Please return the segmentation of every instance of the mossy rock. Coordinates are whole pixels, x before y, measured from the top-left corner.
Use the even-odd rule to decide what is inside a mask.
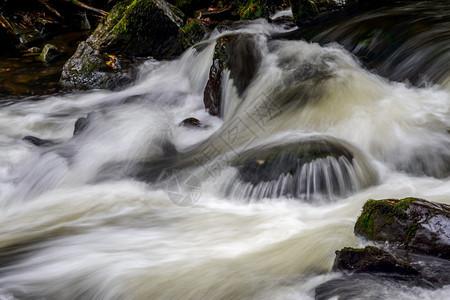
[[[332,11],[343,7],[344,3],[337,2],[333,0],[289,0],[292,11],[294,19],[298,23],[312,20],[320,14],[326,12]]]
[[[54,45],[50,44],[46,44],[43,49],[41,53],[38,58],[38,60],[48,63],[55,61],[56,59],[62,55],[62,52]]]
[[[197,19],[192,19],[184,26],[179,29],[178,37],[180,42],[184,49],[186,49],[192,46],[203,39],[203,38],[210,30],[201,20]]]
[[[371,240],[382,242],[387,241],[400,248],[404,249],[417,253],[435,256],[450,259],[450,206],[448,205],[430,202],[422,199],[414,198],[406,198],[401,200],[394,199],[376,200],[370,200],[365,203],[363,210],[356,222],[354,230],[356,234]]]
[[[81,42],[78,47],[74,55],[64,64],[61,75],[60,82],[64,87],[83,89],[97,88],[114,90],[122,88],[132,82],[136,76],[136,67],[140,62],[131,60],[126,57],[121,57],[100,52],[93,49],[90,45],[85,42]]]
[[[250,20],[260,18],[264,16],[264,6],[260,3],[264,1],[260,1],[250,0],[239,6],[238,10],[240,18],[240,19],[245,20]]]
[[[184,50],[178,40],[178,31],[183,23],[181,16],[177,15],[169,4],[162,0],[127,0],[117,4],[103,20],[89,38],[80,44],[76,52],[64,65],[60,81],[63,85],[80,88],[97,88],[116,89],[128,84],[135,78],[135,57],[143,57],[152,56],[158,59],[165,59],[174,58]]]
[[[180,54],[182,50],[177,37],[179,28],[183,25],[182,16],[176,15],[168,3],[162,0],[129,0],[118,3],[102,21],[86,42],[96,50],[101,52],[116,53],[139,56],[150,55],[158,59],[174,57]]]
[[[381,273],[390,274],[394,273],[404,275],[417,275],[420,273],[410,263],[398,259],[391,254],[379,248],[371,246],[368,246],[364,248],[356,248],[346,247],[336,252],[336,256],[333,267],[333,271],[348,271],[354,273]]]

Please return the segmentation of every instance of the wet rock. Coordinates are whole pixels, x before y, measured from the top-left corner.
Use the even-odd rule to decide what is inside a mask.
[[[180,123],[181,126],[194,127],[203,127],[202,123],[197,119],[192,117],[191,117],[184,120]]]
[[[163,0],[127,0],[117,4],[103,20],[86,42],[81,43],[73,56],[65,64],[60,81],[64,85],[69,86],[93,88],[114,88],[129,83],[133,78],[130,68],[134,66],[135,56],[139,57],[152,56],[157,59],[165,59],[172,58],[180,54],[183,49],[178,40],[178,31],[183,23],[182,18],[177,14],[177,10]]]
[[[405,275],[417,275],[419,274],[418,270],[413,267],[407,262],[399,260],[389,253],[381,249],[372,246],[368,246],[362,249],[346,247],[336,252],[336,256],[333,267],[333,271],[348,271],[358,273],[395,273]]]
[[[102,53],[95,49],[85,42],[81,42],[78,47],[74,55],[67,61],[63,67],[60,81],[65,87],[88,88],[120,89],[129,84],[136,78],[137,67],[142,61],[125,56],[117,56],[113,54]]]
[[[290,4],[295,21],[299,23],[312,20],[320,14],[326,12],[336,10],[341,8],[345,5],[345,1],[323,0],[289,0]]]
[[[170,3],[179,9],[184,13],[188,15],[193,15],[194,11],[204,8],[208,8],[212,3],[211,1],[207,0],[168,0],[169,4]]]
[[[261,61],[261,53],[257,43],[251,35],[247,34],[240,34],[238,35],[227,35],[222,37],[217,40],[213,57],[213,63],[210,69],[209,78],[204,91],[204,105],[211,115],[222,116],[220,111],[222,96],[222,81],[223,71],[227,69],[230,71],[230,77],[240,96],[242,95],[258,71]]]
[[[203,39],[203,38],[210,30],[201,20],[197,19],[190,19],[185,26],[179,29],[178,37],[180,42],[184,49],[186,49],[192,46]]]
[[[395,247],[416,253],[435,256],[447,259],[450,259],[450,206],[448,205],[430,202],[422,199],[414,198],[406,198],[401,200],[392,199],[380,200],[370,200],[365,203],[363,210],[356,223],[354,228],[355,234],[374,241],[391,243]]]
[[[200,12],[200,16],[202,19],[206,19],[211,21],[214,22],[219,22],[229,20],[239,20],[239,14],[238,14],[236,5],[233,2],[232,4],[225,7],[219,8],[217,8],[213,10],[203,10]]]
[[[240,153],[237,159],[231,162],[232,166],[236,167],[238,171],[237,179],[229,183],[227,194],[243,198],[288,197],[310,200],[319,195],[330,198],[347,195],[356,190],[369,186],[377,181],[377,174],[360,152],[338,141],[318,138],[311,138],[298,142],[266,147],[262,146]]]
[[[38,58],[38,60],[48,63],[55,61],[57,58],[61,56],[62,52],[55,46],[51,44],[46,44],[43,48],[42,52],[41,53]]]
[[[89,125],[93,120],[97,114],[96,112],[89,112],[86,117],[81,117],[77,119],[74,126],[74,130],[73,134],[74,136],[79,134],[86,130]]]
[[[87,16],[86,12],[81,12],[76,15],[78,20],[78,29],[83,30],[91,30],[92,28],[89,20]]]
[[[57,144],[57,142],[50,140],[42,139],[32,136],[25,136],[22,140],[30,143],[36,146],[41,147],[52,146],[56,144]]]
[[[285,1],[271,0],[264,0],[260,1],[252,0],[245,1],[239,1],[238,13],[241,20],[250,20],[260,18],[269,18],[270,14],[274,13],[278,9],[283,7]]]
[[[42,52],[41,48],[37,47],[32,47],[28,49],[27,48],[27,52],[32,53],[40,53]]]
[[[95,49],[101,52],[112,53],[123,53],[128,55],[143,56],[151,55],[157,59],[163,59],[173,57],[181,53],[181,48],[178,42],[177,36],[179,28],[183,25],[182,17],[178,15],[172,10],[170,5],[163,0],[151,0],[147,1],[143,0],[129,0],[117,4],[100,24],[86,42]]]

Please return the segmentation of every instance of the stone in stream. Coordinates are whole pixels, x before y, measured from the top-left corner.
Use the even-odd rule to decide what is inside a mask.
[[[355,234],[376,242],[389,242],[393,247],[406,250],[409,252],[434,256],[447,259],[450,259],[450,206],[443,204],[431,202],[423,199],[413,198],[407,198],[400,200],[395,199],[375,200],[370,200],[365,203],[362,213],[358,218],[354,228]]]
[[[133,80],[136,75],[133,71],[136,61],[133,57],[143,57],[152,56],[157,59],[164,59],[173,58],[180,54],[183,49],[178,40],[178,31],[183,23],[181,12],[163,0],[129,0],[117,3],[88,39],[80,44],[76,52],[64,65],[60,82],[67,86],[89,88],[107,88],[111,89],[125,85]]]
[[[57,144],[57,142],[52,140],[42,139],[32,136],[26,136],[21,139],[34,145],[39,147],[43,147],[52,146]]]
[[[362,153],[349,145],[334,139],[322,137],[315,137],[274,146],[262,146],[239,153],[238,157],[230,163],[237,168],[238,173],[236,179],[230,183],[226,189],[227,195],[246,198],[262,198],[291,197],[299,199],[311,200],[314,196],[322,195],[326,198],[332,198],[336,196],[343,196],[376,183],[378,179],[376,172]]]
[[[417,269],[416,269],[407,262],[397,259],[391,254],[379,248],[371,246],[368,246],[362,249],[346,247],[336,252],[336,256],[333,267],[333,271],[348,271],[358,273],[394,273],[404,275],[418,275],[419,273]]]
[[[180,123],[181,126],[194,127],[203,127],[203,125],[198,119],[191,117],[184,120]]]
[[[43,49],[41,53],[37,59],[43,62],[50,63],[54,61],[63,54],[62,53],[55,45],[50,44],[46,44],[43,48]]]
[[[96,112],[89,112],[86,117],[81,117],[77,119],[74,126],[74,130],[73,134],[74,136],[79,134],[86,130],[89,125],[93,120],[97,114]]]
[[[240,97],[242,95],[258,71],[261,61],[262,55],[254,38],[249,34],[229,34],[221,37],[217,39],[214,51],[213,60],[208,79],[204,92],[204,103],[205,107],[211,115],[218,116],[222,116],[221,108],[223,81],[223,72],[229,69],[231,79]]]

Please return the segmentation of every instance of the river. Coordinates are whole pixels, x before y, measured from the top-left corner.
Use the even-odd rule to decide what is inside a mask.
[[[1,99],[0,120],[0,299],[314,299],[316,287],[334,279],[346,278],[342,273],[330,272],[336,251],[345,246],[363,246],[368,243],[354,236],[353,225],[367,199],[415,197],[450,204],[449,160],[450,156],[450,93],[448,63],[414,84],[417,69],[407,68],[416,52],[398,62],[398,71],[385,76],[386,63],[370,67],[338,43],[325,43],[319,35],[314,43],[292,38],[298,32],[259,19],[222,32],[215,31],[211,38],[187,50],[179,59],[172,61],[148,61],[142,65],[136,82],[124,90],[58,94],[39,99]],[[249,51],[259,57],[256,74],[241,93],[227,70],[223,76],[222,118],[210,116],[203,107],[203,91],[208,79],[216,39],[231,33],[247,37],[255,46]],[[446,299],[450,293],[450,286],[429,289],[394,280],[369,279],[357,283],[347,282],[339,292],[342,299]],[[291,173],[276,165],[265,182],[251,177],[253,171],[242,167],[241,161],[260,156],[271,149],[286,155],[312,143],[321,145],[332,154],[307,162]],[[38,147],[24,140],[25,135],[51,140],[51,144]],[[73,137],[75,121],[89,114],[89,124]],[[448,52],[422,53],[427,61],[442,60]],[[179,126],[189,116],[201,121],[202,127]],[[352,155],[333,155],[341,147]],[[409,71],[411,82],[404,78]]]

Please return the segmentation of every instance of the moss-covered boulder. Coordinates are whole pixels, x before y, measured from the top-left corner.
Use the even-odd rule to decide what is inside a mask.
[[[183,24],[182,17],[167,3],[163,0],[128,0],[119,3],[115,6],[99,25],[86,42],[99,52],[120,53],[138,56],[150,55],[158,59],[172,57],[178,55],[181,49],[177,38],[178,30]]]
[[[184,27],[180,27],[178,35],[179,40],[184,50],[192,46],[203,39],[203,38],[210,30],[201,20],[197,19],[189,19]]]
[[[368,246],[364,248],[356,248],[346,247],[340,250],[336,251],[336,256],[333,267],[333,271],[347,271],[357,273],[395,273],[405,275],[417,275],[420,273],[410,263],[398,259],[391,254],[379,248],[371,246]]]
[[[386,241],[397,247],[413,252],[422,254],[431,255],[443,258],[450,259],[450,206],[448,205],[430,202],[422,199],[414,198],[406,198],[401,200],[392,199],[380,200],[370,200],[365,203],[363,210],[356,223],[354,228],[355,234],[374,241],[382,242]]]
[[[64,85],[80,87],[87,87],[108,88],[115,87],[122,82],[128,83],[130,74],[126,69],[134,64],[133,57],[153,56],[157,59],[164,59],[176,57],[184,50],[178,40],[178,30],[183,24],[182,17],[174,7],[162,0],[127,0],[116,4],[87,40],[80,44],[75,54],[68,60],[63,69],[61,81]]]
[[[224,70],[229,70],[231,79],[239,95],[242,95],[258,71],[261,61],[262,56],[254,37],[248,34],[236,34],[223,36],[218,39],[215,46],[212,65],[210,69],[209,78],[204,91],[204,105],[211,115],[222,116],[220,111],[222,96],[222,78]]]
[[[342,8],[346,1],[322,0],[289,0],[294,18],[297,23],[308,21],[313,19],[322,13],[331,11]]]

